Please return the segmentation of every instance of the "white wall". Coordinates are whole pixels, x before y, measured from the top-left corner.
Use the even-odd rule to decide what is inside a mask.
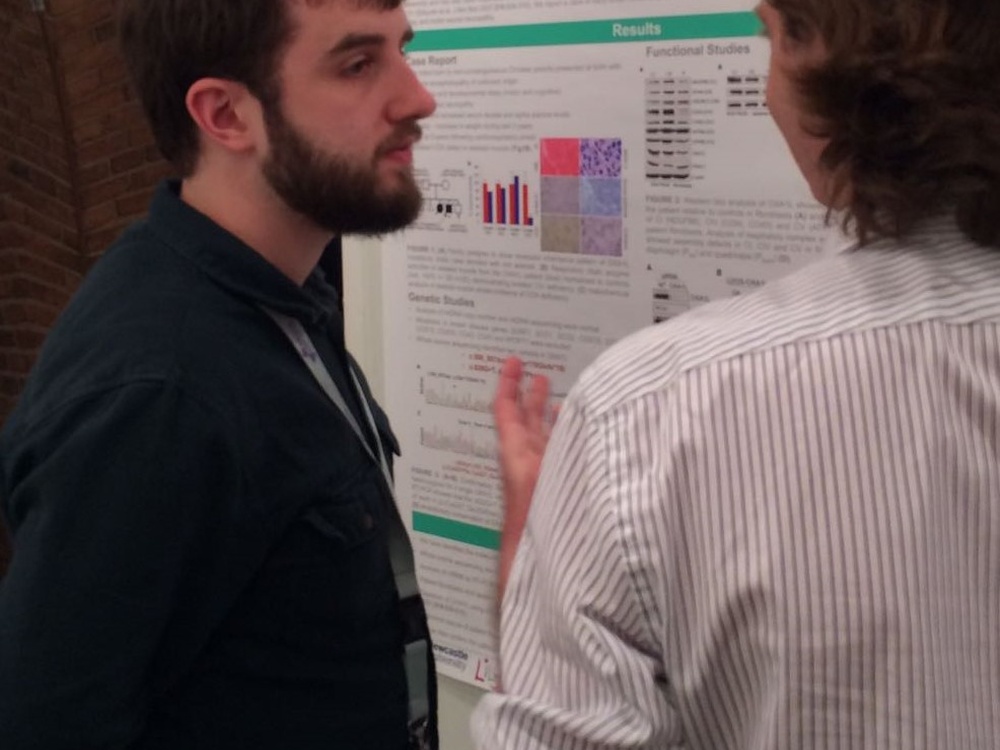
[[[381,261],[382,249],[379,241],[350,239],[344,241],[344,286],[346,337],[348,347],[362,367],[378,400],[385,403],[385,375],[382,334]],[[439,677],[439,713],[441,750],[467,750],[471,745],[468,725],[471,712],[482,693],[479,689],[446,677]]]

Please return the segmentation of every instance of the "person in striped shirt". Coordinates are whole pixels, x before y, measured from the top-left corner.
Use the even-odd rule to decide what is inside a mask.
[[[842,218],[857,242],[749,295],[710,304],[624,339],[586,368],[565,401],[549,440],[544,379],[536,379],[519,398],[523,367],[515,358],[503,366],[495,404],[507,514],[502,552],[501,691],[484,697],[472,720],[478,748],[760,748],[1000,748],[1000,154],[1000,3],[971,0],[767,0],[756,9],[771,41],[768,106],[814,196]]]

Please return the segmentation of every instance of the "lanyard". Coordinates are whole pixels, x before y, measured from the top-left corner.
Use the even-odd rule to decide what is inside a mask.
[[[330,400],[349,424],[368,454],[380,467],[392,497],[388,535],[391,566],[399,596],[404,624],[404,664],[407,680],[409,700],[409,720],[411,735],[418,734],[426,730],[430,708],[428,693],[429,645],[417,581],[413,551],[395,501],[392,477],[372,411],[353,366],[348,366],[350,377],[375,443],[374,451],[342,394],[320,357],[314,345],[301,323],[297,319],[263,308],[285,335]]]

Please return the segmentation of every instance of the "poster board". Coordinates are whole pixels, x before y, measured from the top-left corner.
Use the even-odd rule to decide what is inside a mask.
[[[549,375],[558,401],[597,353],[634,330],[663,322],[710,300],[746,293],[826,253],[833,241],[768,112],[765,97],[768,49],[750,3],[728,0],[515,0],[409,0],[405,8],[418,34],[409,50],[411,64],[438,102],[415,158],[426,205],[416,225],[388,241],[382,269],[386,405],[404,451],[396,471],[398,497],[411,530],[440,673],[488,689],[496,680],[496,577],[501,519],[501,500],[490,405],[499,365],[508,354],[519,354],[529,371]]]

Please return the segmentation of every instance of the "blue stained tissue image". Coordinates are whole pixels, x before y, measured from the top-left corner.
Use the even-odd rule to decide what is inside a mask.
[[[580,178],[580,214],[587,216],[622,216],[622,183],[620,179],[598,178]]]

